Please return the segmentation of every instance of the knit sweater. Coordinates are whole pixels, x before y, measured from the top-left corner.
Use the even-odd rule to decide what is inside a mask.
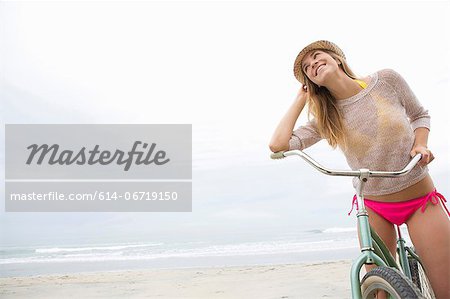
[[[356,170],[363,168],[381,171],[395,171],[403,169],[411,159],[410,153],[415,140],[414,129],[421,127],[430,128],[430,118],[428,111],[424,109],[402,76],[393,70],[385,69],[370,75],[370,82],[367,87],[351,97],[335,102],[342,115],[348,144],[347,150],[341,148],[351,169]],[[416,165],[410,173],[402,177],[390,178],[369,178],[364,189],[364,193],[370,195],[383,195],[398,192],[418,182],[426,176],[429,168]],[[312,119],[294,131],[289,141],[289,150],[298,149],[302,150],[323,139],[318,132],[316,121]],[[353,178],[353,185],[356,189],[358,182],[358,178]]]

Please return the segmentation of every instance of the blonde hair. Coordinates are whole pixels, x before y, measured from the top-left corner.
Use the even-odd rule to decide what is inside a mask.
[[[335,98],[331,94],[328,89],[324,87],[320,87],[314,83],[303,73],[310,96],[307,100],[308,106],[308,116],[313,115],[316,120],[319,134],[328,141],[328,142],[334,149],[339,145],[344,151],[347,145],[346,136],[346,131],[340,110],[337,107]],[[358,79],[348,65],[345,59],[333,52],[324,49],[320,51],[326,52],[338,61],[339,66],[351,79]]]

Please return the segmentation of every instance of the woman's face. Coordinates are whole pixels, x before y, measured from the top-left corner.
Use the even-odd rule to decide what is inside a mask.
[[[339,67],[337,62],[331,55],[324,51],[318,50],[312,50],[305,55],[302,62],[302,70],[311,81],[317,85],[324,86],[326,82],[330,77],[335,72],[339,71]]]

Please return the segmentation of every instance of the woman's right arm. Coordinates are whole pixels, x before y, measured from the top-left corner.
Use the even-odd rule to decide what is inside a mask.
[[[281,120],[276,129],[274,133],[270,142],[269,147],[272,152],[285,151],[289,149],[289,141],[292,135],[295,124],[298,118],[306,103],[307,96],[309,95],[305,84],[300,89],[294,102]]]

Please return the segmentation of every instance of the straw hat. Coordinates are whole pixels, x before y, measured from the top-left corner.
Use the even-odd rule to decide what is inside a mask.
[[[304,76],[302,71],[301,68],[301,64],[303,59],[306,54],[312,50],[321,50],[323,49],[331,51],[343,58],[345,61],[345,55],[341,49],[335,44],[329,41],[325,40],[320,40],[312,43],[303,48],[298,54],[294,64],[294,75],[298,81],[299,81],[303,84],[305,84]]]

